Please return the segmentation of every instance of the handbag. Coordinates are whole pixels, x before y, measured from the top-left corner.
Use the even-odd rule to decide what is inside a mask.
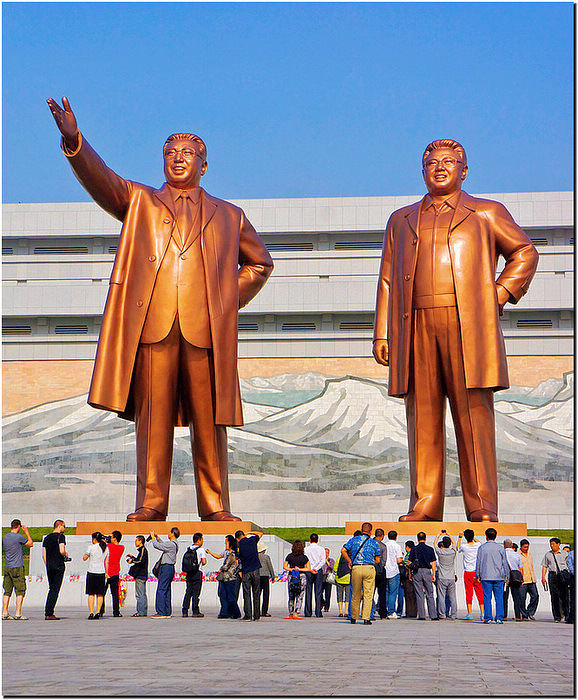
[[[152,573],[154,577],[158,578],[158,577],[160,570],[162,555],[153,567],[152,572]]]
[[[571,575],[568,569],[560,570],[559,566],[556,559],[556,557],[554,554],[554,562],[557,570],[558,578],[564,586],[569,586],[571,581]]]
[[[523,574],[517,569],[512,569],[509,564],[509,562],[506,555],[506,561],[510,570],[508,585],[512,588],[516,588],[520,587],[523,583]]]
[[[139,573],[139,567],[137,564],[133,564],[129,569],[128,571],[128,575],[136,579],[136,574]]]
[[[331,571],[327,574],[326,578],[326,582],[330,584],[336,585],[337,584],[335,572]]]

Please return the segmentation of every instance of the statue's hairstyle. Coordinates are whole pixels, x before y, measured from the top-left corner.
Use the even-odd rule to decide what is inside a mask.
[[[449,139],[438,139],[429,144],[425,150],[422,159],[422,163],[424,163],[429,154],[436,149],[446,148],[450,148],[456,151],[460,156],[461,160],[466,167],[467,163],[467,156],[464,147],[457,141]]]
[[[163,146],[163,156],[167,146],[170,142],[177,140],[189,140],[200,144],[201,148],[201,154],[206,161],[207,151],[206,145],[202,139],[198,136],[193,134],[187,133],[176,133],[169,136],[165,142]]]

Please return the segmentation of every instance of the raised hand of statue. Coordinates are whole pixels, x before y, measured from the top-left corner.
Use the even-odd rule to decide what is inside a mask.
[[[387,366],[389,365],[388,341],[384,339],[376,339],[373,343],[373,355],[376,361],[377,362],[382,365]]]
[[[67,98],[63,96],[62,100],[63,108],[53,99],[49,98],[47,102],[56,123],[65,140],[67,146],[72,150],[76,149],[78,142],[78,134],[77,121]]]

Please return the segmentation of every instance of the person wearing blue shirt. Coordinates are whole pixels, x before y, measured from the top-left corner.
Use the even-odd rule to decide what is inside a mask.
[[[492,623],[492,595],[495,601],[495,623],[503,624],[504,610],[504,583],[509,580],[510,569],[507,562],[505,549],[495,542],[497,532],[495,528],[488,528],[485,532],[487,542],[479,546],[476,562],[476,576],[482,583],[484,606],[484,624]]]
[[[351,623],[355,624],[359,616],[360,607],[363,591],[363,604],[361,613],[365,625],[371,625],[370,617],[375,586],[375,576],[376,572],[375,565],[379,563],[381,555],[381,551],[377,542],[371,538],[372,524],[365,521],[362,525],[361,534],[350,538],[342,548],[341,554],[349,564],[351,571],[352,600],[351,605]]]

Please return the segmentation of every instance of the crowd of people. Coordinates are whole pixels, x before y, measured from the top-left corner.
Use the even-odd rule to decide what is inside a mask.
[[[429,546],[424,532],[417,533],[417,542],[406,540],[403,551],[394,529],[386,533],[379,527],[372,536],[372,524],[367,522],[342,547],[336,560],[330,556],[330,549],[319,545],[319,535],[312,533],[307,543],[296,539],[283,565],[287,586],[288,609],[287,620],[299,620],[329,612],[333,587],[336,591],[338,617],[369,625],[376,619],[458,620],[456,557],[461,554],[467,612],[462,619],[473,620],[473,597],[477,598],[481,622],[502,624],[507,618],[511,596],[514,621],[534,621],[540,596],[529,541],[523,538],[518,545],[507,538],[499,545],[495,527],[485,530],[485,543],[478,541],[470,528],[458,534],[457,541],[443,529]],[[181,565],[187,583],[181,607],[181,617],[203,618],[200,603],[204,577],[203,568],[210,557],[221,562],[217,574],[220,608],[217,618],[256,621],[269,616],[270,583],[278,578],[261,537],[263,533],[238,531],[225,537],[223,551],[216,553],[204,547],[203,533],[195,533],[183,554]],[[153,530],[148,536],[138,535],[134,541],[135,552],[125,554],[121,531],[116,530],[107,536],[95,531],[82,559],[87,562],[86,589],[89,621],[104,617],[106,592],[110,591],[113,617],[121,617],[120,573],[123,554],[130,567],[128,573],[134,580],[136,607],[133,617],[148,617],[147,582],[150,568],[147,541],[161,554],[150,572],[157,580],[153,618],[166,619],[172,617],[172,584],[175,577],[180,531],[174,526],[165,541]],[[543,556],[541,582],[545,591],[549,591],[554,621],[574,623],[574,551],[552,536],[549,551]],[[4,538],[5,558],[3,620],[27,620],[21,611],[26,588],[22,546],[34,546],[27,528],[16,518]],[[56,519],[53,532],[43,538],[42,551],[49,587],[45,608],[45,620],[58,620],[55,609],[69,556],[66,550],[65,522]],[[12,592],[17,597],[14,617],[8,611]],[[239,606],[239,593],[243,592],[243,613]]]

